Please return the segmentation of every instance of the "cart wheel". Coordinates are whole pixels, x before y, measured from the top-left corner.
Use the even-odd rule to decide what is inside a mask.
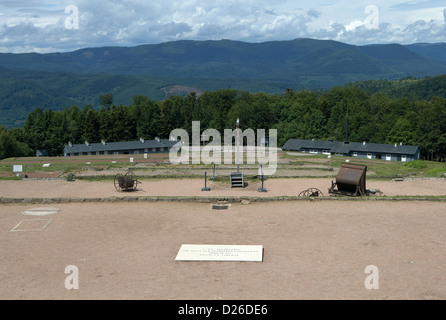
[[[135,191],[137,187],[138,182],[134,173],[130,171],[126,173],[125,176],[126,181],[133,181],[133,185],[127,190],[131,191]]]
[[[309,189],[302,191],[299,195],[299,197],[316,197],[323,196],[323,195],[322,191],[316,188],[309,188]]]
[[[119,181],[123,181],[124,177],[124,175],[120,173],[119,173],[115,176],[114,181],[114,185],[116,190],[118,191],[122,191],[122,189],[119,183]]]

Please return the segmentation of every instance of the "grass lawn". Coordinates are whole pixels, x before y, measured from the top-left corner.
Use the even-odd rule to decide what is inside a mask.
[[[23,164],[23,172],[63,172],[63,176],[70,174],[76,174],[87,170],[104,171],[104,176],[84,177],[85,180],[96,181],[110,178],[105,173],[106,169],[116,169],[153,170],[165,169],[174,170],[197,169],[205,165],[170,164],[168,154],[156,155],[162,162],[152,166],[137,166],[147,160],[141,155],[131,155],[134,159],[134,163],[129,163],[129,156],[90,156],[45,158],[45,157],[12,158],[0,160],[0,179],[20,179],[13,174],[13,164]],[[359,164],[366,165],[370,174],[367,178],[376,179],[389,179],[403,176],[412,176],[418,178],[434,178],[445,177],[446,169],[446,163],[419,160],[410,162],[400,162],[372,159],[352,158],[348,157],[319,155],[278,152],[278,167],[297,171],[308,170],[320,170],[340,168],[348,159],[350,164]],[[235,165],[222,165],[217,166],[221,168],[226,166],[231,167]],[[48,167],[42,165],[50,163]],[[250,165],[256,167],[258,165]]]

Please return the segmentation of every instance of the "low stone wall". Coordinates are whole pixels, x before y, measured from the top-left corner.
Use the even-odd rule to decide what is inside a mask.
[[[219,202],[236,203],[267,202],[300,201],[385,201],[427,201],[446,202],[446,197],[360,197],[280,197],[137,197],[128,196],[124,197],[89,198],[8,198],[0,197],[0,204],[43,204],[66,203],[94,203],[102,202],[106,203],[111,202],[184,202],[207,203],[215,203]]]

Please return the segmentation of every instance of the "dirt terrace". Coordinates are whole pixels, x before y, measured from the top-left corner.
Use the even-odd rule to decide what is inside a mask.
[[[331,185],[332,179],[327,178],[293,179],[269,179],[264,182],[264,187],[268,189],[266,193],[258,192],[258,188],[262,185],[259,181],[249,182],[247,188],[230,188],[229,183],[207,181],[207,185],[212,189],[208,192],[200,191],[204,185],[204,179],[187,179],[143,180],[135,192],[129,193],[117,192],[112,181],[91,182],[79,180],[72,182],[61,180],[8,180],[0,181],[0,197],[11,198],[59,198],[63,197],[80,198],[96,198],[130,196],[140,197],[151,196],[192,196],[261,197],[297,196],[300,192],[309,188],[318,188],[326,195],[328,195],[328,189]],[[446,179],[425,179],[427,180],[383,181],[377,181],[371,180],[367,181],[367,188],[380,190],[387,196],[446,196]]]

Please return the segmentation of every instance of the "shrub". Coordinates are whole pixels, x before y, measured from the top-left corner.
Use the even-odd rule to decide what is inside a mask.
[[[404,165],[411,168],[419,169],[422,169],[427,167],[427,164],[422,160],[415,160],[408,162]]]

